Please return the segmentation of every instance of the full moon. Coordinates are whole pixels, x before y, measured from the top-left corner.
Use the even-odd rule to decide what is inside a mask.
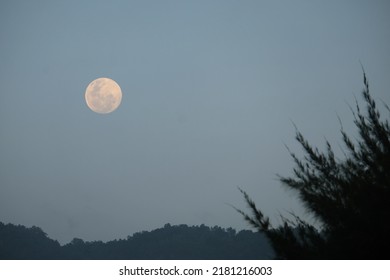
[[[91,82],[86,89],[85,94],[85,99],[88,107],[93,111],[97,113],[103,114],[107,114],[112,112],[116,110],[119,106],[121,102],[122,96],[121,88],[119,86],[114,80],[107,78],[98,78]]]

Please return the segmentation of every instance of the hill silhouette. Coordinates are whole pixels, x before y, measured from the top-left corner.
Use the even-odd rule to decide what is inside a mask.
[[[101,260],[139,259],[143,260],[154,259],[158,260],[167,259],[185,259],[189,260],[202,259],[270,259],[274,257],[274,253],[266,238],[263,234],[245,230],[237,232],[233,228],[224,229],[218,226],[210,227],[203,225],[198,226],[178,225],[172,226],[168,224],[161,228],[150,231],[142,231],[122,239],[105,242],[99,241],[86,242],[76,237],[69,243],[61,246],[58,241],[49,238],[43,230],[35,226],[28,228],[21,225],[5,224],[0,222],[0,259],[50,259]]]

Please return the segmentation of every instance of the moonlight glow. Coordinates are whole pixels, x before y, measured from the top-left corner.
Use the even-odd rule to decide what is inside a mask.
[[[121,89],[117,83],[113,80],[108,78],[98,78],[90,83],[87,88],[85,93],[85,97],[87,105],[91,110],[97,113],[105,114],[110,113],[117,109],[121,103],[122,95]]]

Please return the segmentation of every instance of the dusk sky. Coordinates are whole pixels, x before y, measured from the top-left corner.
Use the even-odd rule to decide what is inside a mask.
[[[109,240],[160,227],[167,223],[232,227],[239,230],[251,228],[229,204],[245,210],[246,205],[237,187],[244,189],[271,220],[278,224],[279,215],[293,211],[299,214],[303,212],[293,193],[284,188],[277,179],[277,174],[290,175],[294,166],[285,145],[301,156],[301,149],[294,139],[295,132],[294,123],[313,145],[324,148],[326,137],[334,146],[337,154],[342,159],[339,115],[346,131],[352,135],[356,132],[349,106],[355,104],[355,96],[360,102],[363,85],[362,63],[368,77],[373,98],[390,104],[390,1],[232,1],[226,0],[180,1],[24,1],[7,0],[0,3],[0,222],[39,226],[53,239],[66,243],[76,237],[86,240]],[[122,104],[111,114],[97,114],[87,107],[84,96],[88,83],[101,76],[115,80],[122,89]]]

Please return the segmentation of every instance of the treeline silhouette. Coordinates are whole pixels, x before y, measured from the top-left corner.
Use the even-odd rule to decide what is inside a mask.
[[[107,242],[97,241],[87,242],[75,237],[70,243],[61,246],[59,242],[50,238],[41,228],[34,226],[30,228],[21,225],[5,224],[0,222],[0,259],[7,259],[11,260],[20,259],[30,260],[35,259],[71,259],[78,260],[143,259],[192,259],[270,259],[274,257],[273,251],[264,235],[247,230],[236,232],[233,228],[224,229],[218,226],[210,227],[204,225],[196,226],[181,225],[173,226],[167,224],[162,228],[150,231],[142,231],[126,238]]]

